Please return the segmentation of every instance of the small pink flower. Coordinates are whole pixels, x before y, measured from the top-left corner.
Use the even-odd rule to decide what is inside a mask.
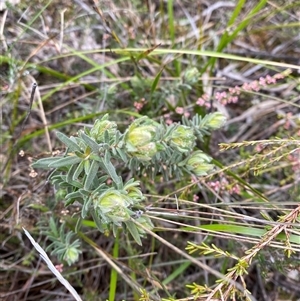
[[[63,266],[65,265],[62,264],[58,264],[60,265],[55,265],[55,269],[56,268],[58,272],[62,273],[63,271]]]
[[[272,77],[269,75],[268,76],[267,74],[266,79],[267,84],[275,84],[276,83],[276,79]]]
[[[275,84],[277,80],[277,79],[281,79],[285,77],[286,75],[279,73],[275,74],[272,78],[269,74],[265,77],[260,77],[259,80],[255,80],[252,82],[248,83],[244,83],[241,87],[237,86],[236,85],[233,89],[232,87],[228,89],[228,92],[222,91],[224,92],[216,92],[214,96],[214,99],[221,104],[225,106],[226,105],[232,103],[237,103],[238,101],[238,96],[242,91],[249,92],[254,91],[258,92],[261,88],[266,86],[270,84]],[[207,100],[209,99],[208,94],[204,94],[197,100],[196,104],[200,106],[205,106],[209,108],[210,108],[210,105]]]
[[[235,94],[236,93],[236,89],[231,87],[228,89],[228,90],[230,94]]]
[[[182,115],[184,112],[184,108],[180,107],[177,107],[175,110],[176,113],[180,115]]]
[[[239,95],[241,91],[241,90],[239,86],[235,86],[234,90],[235,88],[235,94]]]
[[[226,92],[224,91],[222,92],[216,92],[215,97],[216,100],[220,103],[224,105],[228,104],[227,103],[227,97],[228,97]]]
[[[205,100],[204,99],[200,97],[200,99],[199,97],[196,103],[198,106],[204,106],[205,104]]]
[[[202,98],[206,101],[209,99],[208,94],[206,94],[206,93],[202,95]]]
[[[209,97],[206,93],[204,94],[200,97],[198,99],[196,103],[197,105],[202,106],[206,106],[207,108],[207,103],[209,103],[208,100],[209,102]]]
[[[262,77],[260,77],[259,80],[259,84],[264,87],[266,86],[266,79]]]
[[[251,89],[255,91],[259,91],[260,89],[258,81],[254,81],[250,83],[250,85]]]
[[[195,194],[193,196],[193,201],[196,202],[199,200],[199,196]]]
[[[139,111],[143,108],[143,104],[139,102],[134,102],[134,107],[135,107],[137,111]]]
[[[216,100],[220,101],[222,98],[222,96],[220,92],[216,92],[215,96]]]
[[[167,119],[165,119],[165,123],[168,125],[172,124],[174,122],[169,118]]]
[[[237,96],[233,96],[232,98],[231,96],[231,102],[233,103],[237,103],[238,101],[238,97]]]
[[[244,83],[242,86],[242,89],[245,91],[251,91],[251,88],[249,84],[248,83]]]
[[[256,152],[258,153],[262,151],[263,149],[263,145],[261,144],[257,144],[255,147]]]
[[[230,194],[240,194],[241,192],[239,185],[238,186],[237,184],[233,186],[230,191]]]
[[[214,181],[210,182],[209,181],[208,186],[209,186],[215,191],[219,191],[221,187],[220,182],[218,181],[212,182]]]

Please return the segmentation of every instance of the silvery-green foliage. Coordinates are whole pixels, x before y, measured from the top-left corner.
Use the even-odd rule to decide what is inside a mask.
[[[137,119],[129,125],[123,133],[119,131],[116,122],[110,121],[107,115],[96,121],[91,129],[86,128],[78,132],[77,136],[68,137],[61,132],[57,132],[58,139],[67,147],[63,156],[41,159],[32,164],[33,168],[53,169],[51,180],[55,187],[64,191],[64,202],[66,207],[75,202],[81,205],[81,219],[92,217],[99,230],[107,235],[111,232],[115,235],[118,228],[122,227],[130,233],[138,244],[141,244],[141,237],[145,234],[145,230],[138,226],[138,223],[149,229],[153,227],[151,220],[143,214],[143,202],[145,198],[140,188],[140,183],[132,178],[124,184],[120,172],[125,166],[137,175],[146,172],[154,178],[157,174],[161,174],[165,179],[180,177],[185,173],[200,176],[205,176],[214,168],[210,156],[195,148],[197,139],[201,139],[205,135],[224,124],[225,119],[223,115],[217,112],[209,114],[203,118],[197,115],[191,120],[183,118],[183,124],[177,124],[166,125],[163,121],[159,123],[145,116]],[[61,254],[63,249],[60,245]]]
[[[66,234],[65,228],[65,224],[61,224],[59,229],[54,219],[50,217],[49,223],[49,227],[44,231],[47,235],[48,239],[53,242],[47,247],[47,250],[52,250],[51,254],[55,254],[61,262],[65,261],[69,266],[78,260],[79,256],[82,252],[80,249],[80,243],[79,239],[75,239],[76,234],[69,230]]]

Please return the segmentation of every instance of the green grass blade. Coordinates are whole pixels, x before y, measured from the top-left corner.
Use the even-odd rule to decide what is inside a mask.
[[[168,0],[167,4],[168,16],[169,34],[170,38],[172,42],[172,45],[174,45],[175,41],[175,34],[174,17],[173,4],[173,0]]]
[[[260,229],[252,227],[248,225],[243,226],[230,224],[217,224],[212,224],[198,226],[188,227],[183,227],[180,229],[190,231],[195,229],[208,231],[209,232],[218,232],[242,235],[261,238],[263,236],[267,233],[267,229]],[[290,242],[300,245],[300,241],[299,236],[300,235],[290,234],[288,238]],[[279,233],[276,238],[275,240],[284,242],[285,240],[286,242],[286,235],[283,233]]]
[[[175,46],[175,28],[174,9],[174,1],[172,0],[168,0],[167,4],[168,16],[169,33],[172,44],[172,48],[176,47]],[[175,59],[173,63],[176,71],[176,76],[180,76],[181,71],[180,64],[179,60]]]
[[[116,293],[118,277],[118,274],[116,270],[112,268],[111,271],[110,277],[109,296],[109,301],[113,301],[116,300]],[[119,231],[117,231],[117,234],[114,241],[113,254],[112,253],[113,258],[118,258],[119,256],[119,247],[120,249],[119,242]]]
[[[72,77],[63,83],[59,85],[54,89],[53,89],[46,94],[42,97],[42,101],[46,100],[56,92],[60,90],[64,87],[68,85],[70,83],[75,82],[81,78],[91,74],[97,71],[104,69],[109,66],[116,64],[117,64],[124,61],[129,60],[128,56],[123,58],[120,58],[109,62],[102,65],[99,65],[87,70],[83,71],[83,72]]]
[[[245,0],[239,0],[233,12],[229,21],[228,22],[228,26],[229,26],[233,25],[236,19],[239,15],[245,3]]]
[[[150,100],[151,100],[155,91],[159,81],[162,73],[164,69],[164,66],[158,73],[155,78],[152,84],[150,94]]]
[[[252,9],[247,18],[245,18],[237,25],[235,30],[230,35],[227,30],[231,28],[232,27],[240,12],[243,7],[245,0],[240,0],[237,5],[228,23],[228,25],[224,34],[223,35],[217,48],[217,52],[221,52],[225,47],[235,39],[239,32],[240,32],[251,22],[253,17],[266,5],[267,1],[268,0],[261,0],[257,5],[257,6]],[[216,61],[216,58],[211,58],[202,70],[203,73],[206,70],[208,66],[212,66],[210,67],[213,68]]]
[[[179,54],[205,56],[210,57],[221,58],[230,60],[235,61],[242,61],[255,64],[259,64],[265,66],[270,66],[300,70],[300,66],[298,65],[279,62],[267,60],[263,60],[251,58],[247,57],[213,51],[205,51],[185,49],[167,49],[160,48],[153,50],[148,56],[154,55],[161,54],[169,55],[167,54]],[[147,49],[141,48],[127,48],[126,51],[129,52],[144,51]],[[117,49],[113,49],[111,50],[117,53],[120,51]],[[108,50],[97,50],[100,52],[105,52]]]
[[[165,285],[168,285],[170,283],[176,278],[184,273],[184,272],[192,263],[189,261],[187,261],[183,263],[170,274],[161,282]]]

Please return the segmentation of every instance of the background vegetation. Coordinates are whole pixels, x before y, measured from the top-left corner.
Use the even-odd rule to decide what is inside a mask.
[[[300,244],[300,140],[299,21],[300,1],[276,1],[211,1],[162,0],[152,1],[87,1],[25,0],[18,3],[8,1],[6,10],[1,0],[0,23],[1,172],[0,227],[0,300],[74,300],[74,296],[57,280],[22,229],[26,229],[48,255],[55,266],[84,300],[298,300],[300,296],[299,282]],[[154,228],[146,232],[140,246],[126,229],[112,233],[101,233],[91,218],[86,218],[79,231],[77,223],[82,209],[76,202],[66,207],[64,193],[48,181],[51,170],[33,169],[31,163],[41,158],[57,156],[65,151],[65,147],[55,134],[56,130],[68,136],[76,136],[84,127],[89,128],[106,114],[116,123],[120,132],[125,132],[136,118],[147,116],[152,120],[168,125],[198,116],[204,117],[215,111],[221,112],[228,120],[220,130],[206,131],[194,146],[213,158],[214,170],[207,176],[195,176],[187,172],[176,176],[173,169],[156,173],[153,177],[122,164],[114,166],[125,183],[133,177],[139,181],[144,200],[141,214],[153,222]],[[33,83],[37,83],[33,103],[31,97]]]

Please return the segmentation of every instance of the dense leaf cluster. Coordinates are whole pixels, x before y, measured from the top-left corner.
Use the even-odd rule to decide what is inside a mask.
[[[153,177],[160,172],[166,178],[177,176],[187,173],[199,176],[207,175],[214,167],[211,163],[211,158],[200,150],[195,149],[196,139],[223,125],[225,118],[219,113],[212,113],[203,118],[198,116],[191,120],[183,120],[183,124],[177,124],[167,125],[162,122],[158,123],[145,116],[137,119],[122,134],[118,129],[116,123],[108,119],[108,115],[96,121],[91,129],[80,130],[77,136],[68,137],[61,132],[57,132],[57,137],[66,147],[65,154],[61,157],[51,157],[41,159],[32,164],[32,168],[40,168],[53,169],[50,179],[57,189],[64,192],[65,207],[75,202],[81,206],[81,215],[79,221],[91,216],[100,231],[107,234],[112,231],[115,236],[118,228],[122,226],[129,231],[137,243],[141,245],[141,237],[146,233],[141,225],[149,229],[153,227],[151,220],[143,214],[143,208],[142,203],[145,198],[139,186],[139,182],[132,178],[125,183],[119,173],[120,166],[126,166],[131,170],[138,172],[148,171]]]

